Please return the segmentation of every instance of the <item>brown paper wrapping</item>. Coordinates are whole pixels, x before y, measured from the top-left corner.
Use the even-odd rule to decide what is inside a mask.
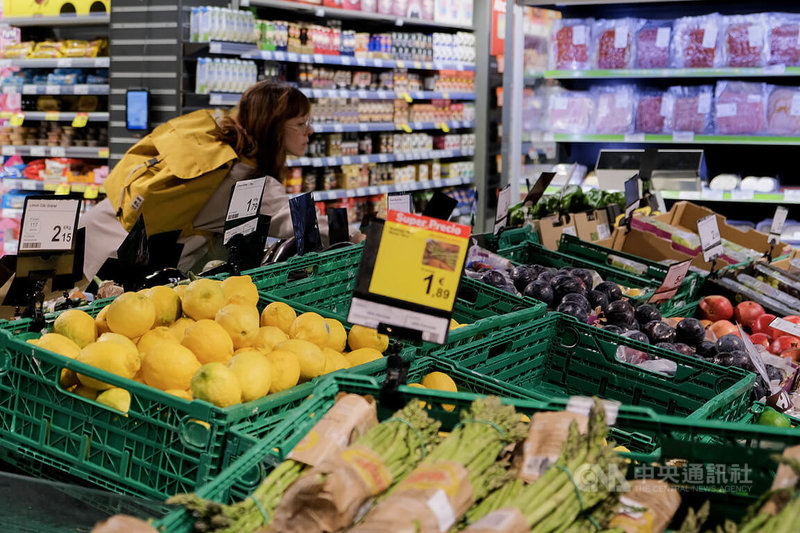
[[[631,490],[621,498],[618,513],[609,523],[608,529],[619,528],[628,533],[661,533],[666,530],[681,502],[680,493],[662,480],[635,480],[630,482]]]
[[[788,464],[780,464],[777,470],[775,477],[771,486],[771,490],[776,490],[790,488],[796,485],[798,478],[793,469]],[[760,512],[774,515],[778,513],[786,503],[787,498],[775,495],[761,507]],[[787,458],[796,460],[800,460],[800,446],[793,446],[785,449],[782,455]]]
[[[523,514],[519,509],[510,507],[499,509],[491,512],[464,530],[464,533],[528,533],[530,528]]]
[[[561,453],[564,442],[567,440],[570,424],[574,421],[578,424],[578,428],[581,433],[586,433],[588,426],[588,416],[565,411],[563,412],[547,412],[537,413],[532,417],[528,436],[523,445],[523,452],[518,477],[524,481],[531,483],[537,480],[549,466],[556,462]]]
[[[348,446],[355,437],[362,435],[370,428],[377,424],[376,406],[373,399],[354,394],[348,394],[340,397],[323,417],[295,447],[286,458],[315,467],[327,458],[334,456],[340,451]]]
[[[421,464],[397,485],[391,495],[369,512],[363,522],[350,529],[350,533],[442,533],[449,530],[473,503],[473,493],[468,473],[462,465],[455,462],[444,461],[433,464]]]

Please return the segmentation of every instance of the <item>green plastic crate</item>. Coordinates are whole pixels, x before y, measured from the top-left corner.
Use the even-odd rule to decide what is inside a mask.
[[[679,459],[692,464],[712,464],[730,467],[746,464],[750,471],[750,492],[718,494],[712,491],[714,486],[705,479],[691,492],[682,492],[683,502],[697,507],[706,499],[712,499],[712,523],[718,523],[727,518],[737,519],[760,494],[769,488],[776,466],[769,456],[791,445],[800,444],[800,432],[794,430],[658,415],[653,410],[639,407],[620,406],[615,427],[627,430],[654,434],[658,446],[652,453],[630,456],[646,467],[655,461],[665,464],[668,460]],[[292,420],[285,420],[216,478],[197,492],[198,496],[220,502],[236,501],[237,493],[231,490],[237,482],[257,465],[264,464],[264,456],[270,457],[272,466],[278,464],[333,404],[338,393],[343,392],[371,395],[378,399],[380,394],[380,383],[373,378],[350,375],[339,375],[322,380],[314,392],[314,396]],[[429,405],[431,415],[442,421],[442,430],[447,431],[459,422],[459,412],[467,408],[479,395],[464,392],[452,393],[401,386],[399,390],[407,400],[420,399]],[[531,400],[504,398],[503,402],[514,405],[519,412],[529,415],[543,411],[563,411],[567,405],[567,399]],[[190,533],[194,519],[184,510],[177,510],[154,524],[164,533]],[[391,416],[391,411],[378,403],[378,416],[382,421]],[[685,467],[670,467],[668,474],[681,477]],[[642,478],[652,477],[657,470],[653,468],[653,475],[641,470]],[[455,405],[456,409],[449,413],[443,405]],[[676,516],[679,521],[685,509]]]
[[[532,242],[540,245],[539,236],[532,226],[522,226],[524,227],[503,228],[498,236],[491,232],[480,234],[473,234],[472,237],[476,238],[481,242],[489,249],[494,251],[526,242]]]
[[[552,313],[535,322],[501,334],[489,333],[479,339],[471,339],[427,351],[426,355],[452,361],[458,365],[529,391],[540,399],[576,395],[593,395],[630,405],[648,407],[660,414],[731,421],[739,421],[750,405],[750,394],[756,375],[737,368],[726,368],[649,345],[587,325],[560,313]],[[622,346],[627,346],[659,358],[675,361],[678,369],[672,378],[617,360],[617,351]]]
[[[313,390],[314,382],[303,383],[291,389],[250,402],[222,409],[198,400],[190,402],[134,381],[125,379],[27,343],[25,339],[38,337],[38,333],[27,331],[16,335],[9,331],[0,330],[0,447],[21,458],[43,463],[114,492],[151,499],[163,499],[179,492],[191,491],[214,477],[225,465],[225,448],[228,443],[230,427],[240,422],[251,423],[271,417],[280,417],[296,406]],[[68,368],[131,392],[131,405],[127,415],[64,390],[57,384],[62,368]],[[382,373],[386,364],[379,360],[338,372]],[[416,357],[416,347],[404,346],[399,354],[408,360]],[[106,300],[86,309],[94,317],[110,300]],[[16,323],[15,331],[30,329],[30,319]],[[48,315],[47,319],[50,324],[57,315]],[[262,299],[261,308],[269,301]]]

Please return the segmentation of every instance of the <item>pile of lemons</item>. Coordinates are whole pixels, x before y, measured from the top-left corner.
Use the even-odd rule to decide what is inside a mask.
[[[80,310],[67,310],[57,317],[50,332],[28,342],[125,378],[131,379],[187,400],[202,399],[222,408],[285,390],[323,374],[359,365],[381,358],[389,343],[388,337],[368,328],[354,325],[348,333],[340,322],[310,312],[299,315],[286,303],[270,303],[260,314],[256,305],[259,299],[257,288],[249,276],[233,276],[222,281],[201,279],[173,287],[160,286],[120,295],[94,318]],[[64,368],[60,377],[60,387],[127,413],[131,402],[129,392]]]

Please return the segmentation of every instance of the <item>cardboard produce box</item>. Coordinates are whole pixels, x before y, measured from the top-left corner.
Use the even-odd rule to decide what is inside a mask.
[[[611,237],[607,239],[598,241],[596,244],[658,262],[673,261],[683,261],[691,258],[694,265],[705,270],[710,270],[710,265],[702,261],[702,254],[699,258],[701,264],[696,263],[697,257],[690,256],[673,248],[671,241],[659,237],[651,233],[633,228],[628,231],[624,228],[615,228]]]
[[[609,223],[608,215],[606,209],[597,209],[597,210],[573,214],[574,223],[578,237],[585,241],[593,243],[609,238],[611,235],[611,229],[613,225],[613,221]]]
[[[558,242],[563,232],[577,237],[577,230],[574,223],[574,217],[567,215],[561,217],[555,215],[532,221],[539,235],[541,244],[548,249],[556,251],[558,248]]]

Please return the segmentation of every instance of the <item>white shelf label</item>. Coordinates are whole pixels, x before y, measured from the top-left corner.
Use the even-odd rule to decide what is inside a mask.
[[[383,67],[384,63],[382,59],[375,59],[374,61],[374,65],[378,67]]]
[[[716,214],[712,214],[697,220],[697,226],[703,251],[704,261],[709,262],[713,261],[723,253],[723,249],[721,237],[719,230]]]
[[[17,90],[16,86],[10,85],[6,85],[2,87],[4,95],[5,94],[15,93],[18,91]]]
[[[239,219],[257,215],[266,181],[265,177],[238,181],[235,185],[231,195],[226,218],[226,222],[234,221]]]
[[[781,74],[785,73],[786,69],[786,64],[780,64],[778,65],[770,65],[763,68],[763,72],[766,74]]]
[[[223,237],[223,245],[228,243],[229,240],[236,235],[249,235],[257,230],[258,222],[258,217],[250,219],[246,222],[232,228],[224,232]]]
[[[325,60],[324,59],[322,54],[314,54],[313,57],[314,62],[317,63],[321,63]]]
[[[341,56],[341,61],[342,65],[351,65],[351,58],[348,56]]]
[[[368,131],[368,125],[366,124],[360,124],[359,123],[358,128],[360,132],[364,132]]]
[[[778,206],[774,215],[769,234],[768,242],[771,244],[777,244],[780,240],[788,213],[788,209],[782,206]]]
[[[16,155],[16,148],[13,146],[2,146],[1,152],[3,156],[12,156]]]
[[[754,191],[750,190],[732,190],[731,193],[731,199],[736,200],[754,200]]]
[[[55,85],[47,85],[45,89],[45,93],[49,95],[57,95],[61,94],[62,89],[61,86]]]
[[[299,57],[297,53],[287,53],[287,60],[291,62],[297,62],[299,59]]]
[[[690,143],[694,141],[694,132],[673,132],[673,142]]]
[[[209,46],[209,52],[213,54],[218,54],[222,52],[222,46],[220,42],[211,42]]]
[[[73,89],[74,94],[79,95],[84,95],[89,94],[89,86],[87,85],[75,85]]]
[[[671,28],[667,27],[661,27],[663,28],[658,28],[656,38],[656,47],[661,48],[665,48],[669,46]]]
[[[65,157],[66,155],[66,151],[64,147],[51,147],[50,150],[50,156],[53,157]]]
[[[346,156],[342,158],[342,164],[344,165],[348,165],[352,164],[352,160],[351,157]]]
[[[379,154],[378,158],[379,162],[384,163],[386,163],[388,160],[388,155],[386,154]]]
[[[367,98],[368,96],[368,92],[365,90],[358,90],[357,92],[357,96],[360,98]]]
[[[631,134],[625,134],[624,137],[624,141],[627,142],[637,143],[641,143],[645,141],[645,134],[641,133],[635,133]]]
[[[30,154],[31,156],[42,157],[46,156],[46,148],[42,146],[34,146],[30,148]]]
[[[796,202],[800,201],[800,189],[788,189],[788,188],[783,191],[784,199],[786,201],[791,201]]]
[[[341,124],[336,124],[334,125],[333,126],[333,131],[339,133],[343,131],[343,128]]]
[[[366,60],[365,58],[357,57],[356,60],[357,65],[362,66],[366,66]]]
[[[701,194],[701,198],[709,200],[715,200],[719,201],[724,199],[724,191],[708,189],[704,189]]]
[[[63,59],[58,59],[56,62],[56,66],[59,68],[71,67],[73,63],[72,59],[67,59],[61,58]]]
[[[771,327],[793,336],[800,336],[800,325],[794,323],[780,318],[776,318],[768,325]]]
[[[73,244],[72,239],[81,203],[79,199],[29,199],[26,203],[24,214],[24,221],[20,233],[20,250],[41,252],[48,251],[63,251],[72,249]]]

